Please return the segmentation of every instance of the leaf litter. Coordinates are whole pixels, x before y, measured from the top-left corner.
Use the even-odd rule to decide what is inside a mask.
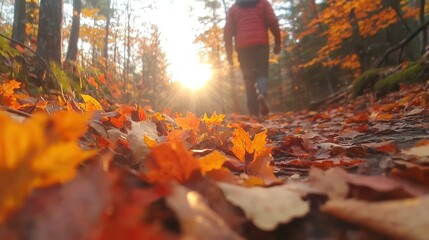
[[[22,93],[18,94],[21,85],[12,80],[1,84],[2,110],[0,114],[0,239],[44,239],[48,236],[58,239],[300,239],[357,239],[361,236],[373,239],[387,237],[405,239],[426,239],[429,227],[427,222],[429,181],[427,120],[429,119],[426,91],[421,85],[396,92],[368,105],[367,94],[342,106],[332,106],[323,111],[278,113],[261,120],[237,115],[227,116],[215,113],[200,118],[191,113],[185,114],[156,112],[147,107],[121,105],[111,106],[88,95],[81,95],[82,100],[62,99],[40,103]],[[24,111],[30,108],[37,112],[30,114]]]

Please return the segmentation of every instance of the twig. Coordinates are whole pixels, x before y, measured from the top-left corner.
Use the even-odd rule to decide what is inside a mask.
[[[25,112],[18,110],[12,109],[8,107],[0,106],[0,109],[10,113],[18,115],[22,117],[28,118],[32,116],[31,115]]]
[[[35,52],[29,47],[25,45],[25,44],[18,41],[12,39],[1,33],[0,32],[0,36],[10,41],[23,47],[27,49],[33,54],[41,60],[44,64],[47,69],[49,69],[49,66],[45,60],[46,59],[43,59],[40,55]]]

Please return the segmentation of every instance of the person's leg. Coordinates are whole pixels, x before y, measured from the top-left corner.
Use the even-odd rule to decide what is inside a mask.
[[[258,92],[258,93],[264,95],[262,96],[267,97],[267,93],[269,74],[269,46],[259,46],[255,48],[255,54],[254,58],[255,60],[255,64],[257,68],[256,77]]]
[[[266,102],[268,96],[267,92],[268,88],[268,84],[269,62],[269,46],[258,46],[255,50],[255,65],[257,66],[256,81],[257,88],[258,92],[257,101],[260,106],[262,116],[268,115],[269,109]]]
[[[247,48],[238,50],[238,58],[240,63],[240,67],[242,71],[245,84],[247,103],[248,110],[250,115],[259,116],[259,106],[257,100],[257,96],[256,89],[255,85],[257,76],[257,72],[255,62],[254,47]]]

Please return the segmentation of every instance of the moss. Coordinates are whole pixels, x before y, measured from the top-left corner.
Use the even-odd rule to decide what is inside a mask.
[[[379,68],[375,68],[366,71],[353,81],[352,87],[352,91],[353,97],[356,97],[360,95],[364,92],[364,90],[368,88],[372,88],[374,84],[375,83],[380,79],[382,70],[384,69]]]
[[[412,84],[422,80],[423,73],[421,72],[425,70],[425,62],[421,61],[417,62],[410,63],[408,67],[402,70],[392,74],[383,79],[379,80],[374,86],[374,90],[377,95],[383,95],[389,92],[399,90],[401,84]]]

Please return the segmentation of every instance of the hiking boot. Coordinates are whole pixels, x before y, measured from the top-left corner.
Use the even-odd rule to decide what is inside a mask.
[[[261,94],[259,94],[257,98],[258,102],[260,106],[261,115],[263,116],[267,116],[269,112],[269,109],[266,103],[264,96]]]

